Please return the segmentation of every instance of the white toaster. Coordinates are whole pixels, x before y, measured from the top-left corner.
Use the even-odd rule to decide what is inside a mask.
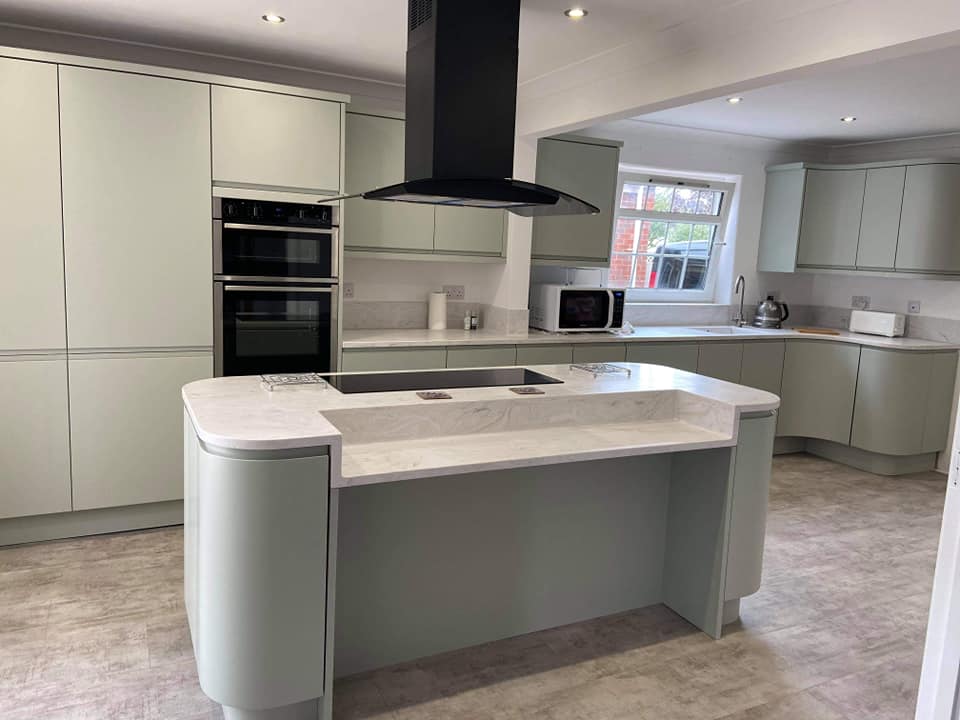
[[[905,315],[897,313],[859,310],[853,310],[850,315],[849,330],[854,332],[892,337],[899,337],[904,335],[905,327]]]

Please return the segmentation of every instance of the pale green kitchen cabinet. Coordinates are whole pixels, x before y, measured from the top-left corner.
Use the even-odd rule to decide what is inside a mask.
[[[871,168],[867,170],[856,260],[856,267],[863,269],[889,270],[894,268],[899,234],[906,168],[902,166]]]
[[[626,361],[660,365],[695,373],[697,369],[700,349],[697,344],[668,342],[662,343],[628,343],[626,347]]]
[[[779,396],[781,392],[785,351],[785,341],[751,341],[743,344],[740,384],[773,393]]]
[[[282,190],[314,192],[337,195],[341,187],[340,167],[342,103],[282,93],[214,85],[210,88],[213,179],[215,184],[230,186],[262,186]]]
[[[515,345],[495,345],[491,346],[452,346],[447,348],[446,361],[446,368],[463,368],[511,366],[516,364],[517,356],[517,349]]]
[[[777,431],[778,436],[794,436],[827,440],[843,444],[849,444],[861,348],[857,346],[831,342],[792,340],[786,344],[781,395],[782,400]]]
[[[475,208],[434,206],[435,218],[434,251],[440,253],[499,256],[503,255],[506,224],[506,214],[503,210]]]
[[[535,182],[563,191],[597,206],[601,211],[594,215],[539,217],[533,219],[532,256],[534,261],[559,263],[572,261],[585,266],[609,266],[618,179],[620,148],[622,143],[590,138],[564,136],[538,140]]]
[[[573,361],[577,363],[622,362],[626,361],[626,348],[624,344],[620,343],[585,343],[573,345]]]
[[[70,348],[210,347],[212,343],[212,254],[209,85],[151,76],[60,65],[60,106],[63,218],[68,336]]]
[[[758,271],[773,272],[795,272],[797,262],[797,249],[799,237],[806,169],[800,164],[774,166],[767,169],[757,267]]]
[[[710,342],[700,344],[697,370],[699,374],[734,383],[740,383],[743,348],[743,343]]]
[[[183,404],[180,389],[189,382],[211,377],[213,370],[212,355],[199,353],[185,356],[162,354],[148,357],[111,357],[71,358],[69,366],[70,429],[73,482],[73,510],[82,510],[175,500],[183,498]]]
[[[400,370],[441,369],[446,367],[446,347],[438,348],[404,348],[382,349],[343,349],[341,372],[354,372]]]
[[[409,251],[432,252],[435,224],[433,206],[356,199],[344,201],[343,238],[345,249]],[[345,143],[345,187],[349,195],[402,182],[404,178],[404,120],[363,114],[347,113]]]
[[[71,511],[70,448],[67,385],[67,360],[62,357],[11,361],[0,360],[0,480],[0,518],[14,517]]]
[[[343,224],[344,248],[349,251],[369,253],[424,253],[434,255],[450,255],[485,256],[492,259],[502,259],[506,224],[505,212],[501,210],[435,206],[356,199],[345,200]],[[346,113],[345,184],[348,193],[358,193],[404,181],[404,136],[405,120],[357,113]]]
[[[542,345],[518,345],[516,364],[521,366],[544,364],[569,364],[573,362],[573,349],[572,345],[550,344]]]
[[[939,273],[960,273],[960,168],[960,164],[942,164],[910,165],[906,170],[899,238],[896,254],[896,270],[901,271]]]
[[[861,354],[855,410],[850,445],[861,449],[889,455],[914,455],[945,449],[950,411],[949,404],[937,402],[937,395],[953,396],[944,389],[952,388],[957,359],[957,352],[935,353],[912,351],[900,351],[863,347]]]
[[[797,258],[797,266],[854,268],[856,264],[866,176],[866,170],[808,169],[806,175]]]
[[[62,350],[66,347],[60,187],[60,162],[57,65],[5,58],[0,58],[0,115],[3,119],[3,131],[0,135],[0,192],[6,209],[0,216],[0,266],[4,269],[0,287],[0,353],[27,350]]]

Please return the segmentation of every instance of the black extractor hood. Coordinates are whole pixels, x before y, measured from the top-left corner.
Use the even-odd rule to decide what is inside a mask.
[[[406,101],[405,182],[364,192],[359,196],[372,200],[505,209],[522,216],[596,214],[600,209],[563,191],[511,178],[514,156],[520,0],[409,0],[408,45],[406,61]]]

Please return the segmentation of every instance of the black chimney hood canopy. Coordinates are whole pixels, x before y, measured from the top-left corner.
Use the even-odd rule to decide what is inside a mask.
[[[563,191],[511,178],[514,156],[520,0],[409,0],[406,89],[405,182],[349,196],[372,200],[505,209],[522,216],[598,214],[599,208]]]

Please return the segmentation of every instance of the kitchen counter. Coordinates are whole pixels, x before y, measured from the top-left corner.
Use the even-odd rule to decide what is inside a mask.
[[[381,469],[390,462],[373,463],[369,444],[402,442],[407,460],[423,468],[437,462],[439,436],[456,447],[460,460],[444,464],[444,472],[476,470],[481,465],[509,466],[530,464],[536,457],[548,464],[551,458],[577,459],[581,453],[556,436],[563,425],[596,434],[608,425],[635,422],[633,443],[620,439],[604,452],[609,456],[650,453],[678,447],[677,439],[660,427],[667,419],[682,423],[673,427],[694,446],[706,441],[710,446],[735,444],[739,414],[775,410],[780,400],[773,394],[662,366],[620,363],[632,373],[594,376],[565,365],[531,367],[536,371],[561,380],[562,384],[540,386],[544,395],[518,396],[505,387],[451,389],[452,401],[425,401],[412,391],[343,394],[331,386],[282,386],[271,392],[264,389],[256,376],[214,378],[189,383],[182,392],[185,408],[202,443],[215,448],[250,451],[280,451],[335,445],[344,447],[344,467],[377,466],[377,481],[397,480]],[[470,446],[453,443],[453,437],[468,435],[473,438],[507,431],[516,442],[495,442],[473,457]],[[565,412],[563,402],[577,401],[577,412]],[[333,486],[352,484],[349,477],[333,480]],[[366,459],[353,461],[351,453],[363,454]],[[693,428],[707,434],[691,437]],[[421,444],[423,457],[413,457]],[[656,442],[644,436],[640,424]],[[520,444],[518,432],[529,442]]]
[[[778,397],[774,394],[659,365],[621,363],[630,373],[595,375],[568,365],[535,365],[532,369],[563,383],[535,385],[543,394],[518,395],[506,387],[449,388],[450,400],[424,400],[413,391],[344,394],[330,385],[280,386],[268,392],[256,377],[227,377],[197,381],[184,386],[185,596],[201,688],[223,707],[226,720],[331,719],[333,677],[662,602],[714,639],[739,615],[740,600],[760,587],[767,503]]]
[[[630,334],[604,333],[550,333],[531,329],[525,334],[504,334],[485,330],[469,331],[458,329],[439,330],[407,329],[347,330],[343,332],[342,345],[345,350],[384,348],[544,344],[562,344],[620,342],[676,342],[745,341],[779,339],[812,339],[900,350],[940,350],[959,349],[960,345],[914,338],[893,338],[841,331],[837,335],[821,333],[802,333],[790,328],[775,330],[726,326],[646,326],[637,328]]]

